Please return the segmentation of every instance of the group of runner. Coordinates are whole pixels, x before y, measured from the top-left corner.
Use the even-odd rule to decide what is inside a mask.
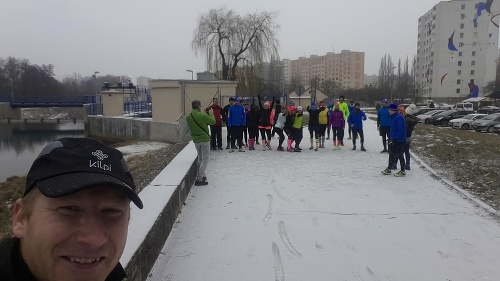
[[[211,150],[222,150],[222,125],[225,120],[228,129],[226,149],[230,152],[239,151],[244,153],[246,146],[250,150],[255,150],[257,145],[261,145],[263,150],[272,150],[271,141],[276,134],[279,136],[277,150],[281,151],[298,152],[302,150],[300,146],[303,138],[304,117],[302,105],[296,106],[293,102],[287,107],[281,105],[279,100],[263,101],[258,95],[258,105],[241,104],[239,99],[231,97],[228,104],[224,108],[220,107],[218,99],[214,98],[210,107],[206,108],[207,112],[212,110],[216,120],[215,124],[210,126],[211,136]],[[309,149],[317,151],[321,148],[325,148],[325,140],[330,139],[330,132],[332,133],[333,145],[337,150],[344,145],[344,138],[346,123],[348,131],[348,139],[353,141],[353,150],[355,150],[357,137],[361,142],[361,151],[367,151],[364,147],[364,136],[361,122],[367,119],[359,104],[351,100],[349,106],[345,101],[344,96],[340,96],[337,102],[326,105],[324,101],[314,102],[306,109],[309,114],[308,126],[310,142]],[[259,133],[261,142],[259,144]],[[284,148],[285,139],[287,142]]]

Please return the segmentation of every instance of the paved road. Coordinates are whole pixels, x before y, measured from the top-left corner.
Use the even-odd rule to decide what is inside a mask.
[[[185,207],[148,280],[406,280],[500,280],[500,225],[490,215],[454,190],[444,185],[415,163],[405,179],[381,175],[380,171],[386,166],[387,154],[381,154],[381,141],[373,121],[365,121],[366,145],[368,152],[352,151],[349,143],[340,151],[333,151],[331,143],[319,152],[305,150],[301,153],[270,151],[248,151],[244,153],[230,153],[226,150],[212,153],[207,175],[210,183],[207,187],[194,187]],[[309,147],[306,139],[303,148]]]

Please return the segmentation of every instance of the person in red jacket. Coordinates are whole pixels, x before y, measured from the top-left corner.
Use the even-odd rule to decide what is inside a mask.
[[[211,110],[212,110],[215,118],[216,122],[215,124],[210,126],[211,140],[211,150],[223,150],[222,145],[222,108],[220,107],[218,98],[213,98],[212,103],[213,104],[206,109]]]

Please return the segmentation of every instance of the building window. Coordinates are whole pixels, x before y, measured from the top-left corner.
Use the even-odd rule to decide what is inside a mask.
[[[465,4],[462,4],[461,7],[462,10],[465,10]]]
[[[461,14],[461,19],[465,19],[465,14]]]
[[[460,71],[459,69],[457,72],[457,75],[461,75],[462,73],[461,69]]]
[[[464,33],[460,33],[460,38],[463,38],[464,37]]]
[[[457,84],[460,85],[461,81],[461,79],[457,79]]]
[[[472,56],[475,57],[476,55],[476,51],[472,51]]]
[[[473,32],[473,37],[476,38],[477,38],[477,32]]]
[[[462,61],[458,61],[458,66],[462,66]]]
[[[461,29],[464,29],[464,23],[461,23],[460,26]]]
[[[477,42],[473,42],[472,45],[474,47],[478,46],[477,45]]]
[[[474,21],[474,27],[477,28],[478,26],[477,20],[475,23]]]
[[[471,61],[471,66],[475,66],[475,61]]]
[[[458,56],[461,57],[462,56],[462,52],[459,52]]]
[[[475,70],[471,70],[470,73],[470,75],[474,75],[475,74]]]
[[[460,94],[460,88],[457,88],[456,91],[457,94]]]
[[[463,42],[459,42],[459,47],[463,47],[464,45],[464,43]]]

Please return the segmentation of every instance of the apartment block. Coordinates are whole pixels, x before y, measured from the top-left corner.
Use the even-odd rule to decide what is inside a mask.
[[[364,52],[353,52],[349,50],[342,50],[341,53],[328,52],[327,54],[322,56],[312,55],[308,58],[304,57],[300,57],[296,60],[283,59],[282,64],[285,81],[290,84],[294,77],[300,79],[302,85],[309,85],[312,78],[318,77],[321,81],[330,79],[339,84],[344,89],[359,89],[364,87],[364,66],[365,56]]]
[[[469,96],[482,96],[481,89],[489,82],[495,80],[496,74],[496,62],[498,54],[498,44],[499,34],[497,14],[500,10],[500,3],[493,1],[451,0],[453,1],[441,1],[418,19],[417,65],[415,70],[417,75],[417,85],[420,96],[438,100],[456,100],[463,99]]]

